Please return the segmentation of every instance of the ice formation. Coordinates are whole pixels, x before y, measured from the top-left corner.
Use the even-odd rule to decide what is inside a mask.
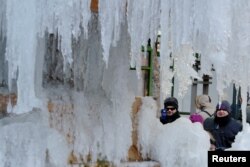
[[[121,29],[120,27],[124,25],[126,4],[126,1],[122,0],[113,0],[109,1],[99,1],[99,10],[100,22],[102,30],[101,33],[101,37],[103,49],[103,58],[106,64],[107,67],[108,65],[109,57],[109,53],[111,45],[115,47],[117,42],[120,38]]]
[[[6,3],[6,15],[7,25],[3,24],[2,27],[7,29],[7,35],[6,60],[8,61],[9,73],[9,85],[12,85],[12,79],[17,79],[18,95],[18,101],[16,109],[14,112],[18,113],[22,113],[30,111],[35,106],[41,107],[39,100],[35,97],[35,70],[37,55],[45,49],[38,46],[37,47],[39,35],[44,37],[44,32],[47,31],[54,34],[58,33],[60,37],[60,48],[63,54],[64,60],[64,68],[66,68],[68,64],[72,65],[72,52],[71,45],[72,37],[77,38],[80,34],[80,28],[82,25],[85,36],[89,30],[87,26],[90,18],[90,0],[70,1],[50,1],[38,0],[40,1],[30,0],[17,6],[18,1],[14,0],[10,0],[3,4],[3,11]],[[30,65],[26,66],[28,62]],[[5,20],[4,16],[2,20]]]
[[[141,59],[142,55],[141,50],[137,50],[143,45],[146,49],[148,39],[150,38],[151,40],[151,45],[153,48],[153,42],[159,29],[160,7],[160,0],[151,0],[145,1],[141,0],[137,1],[129,0],[127,2],[127,14],[128,30],[130,34],[131,38],[131,54],[130,52],[131,60],[131,67],[137,67],[136,69],[139,76],[140,76]]]
[[[248,31],[249,25],[247,19],[249,14],[248,9],[249,5],[247,1],[235,2],[228,0],[222,2],[190,0],[185,1],[181,0],[175,1],[170,0],[154,1],[151,0],[139,2],[119,0],[111,3],[99,1],[99,17],[101,29],[101,37],[103,52],[103,58],[107,66],[108,63],[111,46],[115,47],[116,43],[119,39],[121,32],[121,27],[127,23],[131,41],[130,47],[131,57],[131,67],[141,67],[141,52],[139,48],[143,45],[146,46],[149,37],[153,42],[159,29],[162,33],[161,42],[161,73],[162,97],[170,94],[171,79],[174,74],[184,82],[179,82],[179,95],[183,96],[191,82],[190,78],[199,77],[192,67],[195,59],[193,55],[195,52],[201,54],[202,67],[200,75],[207,74],[211,74],[211,69],[212,63],[217,73],[217,88],[221,97],[223,94],[223,89],[233,82],[241,86],[247,72],[247,66],[236,67],[239,60],[247,63],[248,43]],[[58,33],[60,38],[60,46],[64,59],[64,68],[69,68],[72,63],[71,38],[78,38],[81,32],[79,27],[83,27],[84,33],[87,38],[88,30],[87,26],[90,18],[90,9],[86,6],[90,6],[90,0],[86,1],[68,1],[64,3],[57,1],[50,2],[41,0],[36,2],[32,0],[17,7],[14,0],[6,2],[6,7],[7,25],[1,27],[7,29],[7,43],[6,58],[9,64],[9,85],[11,85],[11,79],[19,76],[18,84],[24,84],[17,86],[23,88],[19,95],[24,97],[18,99],[35,99],[34,88],[26,91],[24,85],[28,83],[31,87],[35,87],[31,77],[27,77],[27,71],[34,71],[35,60],[34,56],[37,52],[37,34],[43,35],[46,30],[52,33]],[[23,69],[19,59],[24,59],[34,65]],[[23,103],[24,111],[30,108],[28,102],[23,101],[17,104]],[[169,70],[169,66],[174,63],[175,67],[173,71]],[[224,73],[224,69],[230,66],[228,73]],[[140,68],[137,68],[137,72],[140,73]],[[26,38],[27,43],[22,41]],[[6,9],[2,7],[2,12]],[[28,73],[32,76],[36,74]],[[21,13],[18,11],[24,9]],[[236,11],[245,11],[241,13]],[[3,16],[2,23],[5,19]],[[235,75],[239,73],[242,75]]]
[[[204,131],[202,126],[199,122],[194,124],[188,119],[183,117],[170,124],[166,126],[162,125],[159,120],[155,117],[155,113],[157,109],[156,104],[152,98],[143,98],[143,104],[141,107],[141,111],[139,114],[139,141],[141,149],[142,155],[145,159],[151,157],[156,160],[160,162],[162,166],[166,167],[171,166],[179,167],[206,166],[207,162],[207,151],[210,146],[208,133]]]
[[[4,166],[16,166],[18,162],[27,167],[51,165],[63,167],[67,152],[74,149],[76,153],[87,154],[91,151],[94,160],[98,159],[99,152],[101,157],[118,162],[125,159],[130,142],[131,122],[129,113],[135,94],[135,86],[137,81],[129,71],[127,63],[136,68],[139,75],[140,71],[141,60],[141,45],[146,46],[149,37],[153,46],[157,32],[161,30],[161,98],[170,95],[173,75],[179,79],[179,97],[183,96],[194,77],[200,77],[204,74],[211,74],[212,64],[216,70],[218,95],[222,98],[224,89],[232,82],[241,87],[243,101],[242,106],[244,131],[237,136],[233,149],[241,149],[243,145],[249,148],[249,143],[245,140],[249,134],[249,127],[244,121],[246,117],[245,112],[247,90],[249,86],[250,57],[249,56],[250,2],[246,0],[239,1],[227,0],[222,1],[212,0],[125,0],[99,1],[99,10],[97,28],[93,28],[90,22],[93,18],[90,9],[91,0],[30,0],[20,3],[16,0],[0,0],[1,4],[0,8],[1,40],[6,38],[5,59],[8,63],[8,83],[10,92],[17,90],[18,100],[16,106],[8,112],[19,114],[29,112],[35,109],[47,110],[45,106],[50,99],[43,98],[45,93],[42,88],[41,74],[43,64],[42,60],[45,50],[44,42],[46,32],[52,34],[58,34],[59,38],[58,49],[62,52],[64,73],[68,70],[75,74],[74,79],[82,82],[78,83],[79,89],[69,93],[65,91],[65,87],[56,90],[54,95],[52,90],[46,90],[54,96],[57,111],[63,111],[63,114],[55,112],[44,116],[55,118],[39,122],[23,119],[19,121],[6,119],[1,120],[0,141],[6,145],[1,145],[0,159]],[[169,150],[163,151],[160,144],[164,138],[168,138],[167,133],[174,133],[168,128],[162,129],[156,120],[152,120],[153,125],[146,127],[142,126],[150,121],[141,124],[141,142],[144,146],[143,155],[150,153],[153,158],[166,165],[172,161],[166,162],[162,157],[167,154]],[[201,73],[196,73],[192,68],[195,58],[191,55],[195,53],[201,54]],[[13,162],[10,156],[18,156],[11,145],[18,141],[17,152],[26,152],[28,156],[23,155]],[[190,129],[195,128],[200,131],[200,127],[184,121],[175,126],[183,128],[182,124],[186,124]],[[158,140],[152,141],[151,134],[145,134],[148,129],[152,130],[153,135],[159,136]],[[68,103],[74,103],[74,113],[67,112]],[[58,155],[52,144],[56,144],[65,154]],[[188,155],[195,159],[199,153],[198,149]],[[40,159],[46,159],[46,148],[50,153],[50,159],[45,162]],[[42,141],[38,129],[43,129],[42,133],[47,137]],[[179,148],[184,165],[187,157]],[[69,145],[63,136],[75,141]],[[18,143],[30,143],[32,145],[21,147]],[[206,135],[201,131],[201,140],[206,140]],[[156,112],[154,107],[149,105],[150,111]],[[145,107],[145,114],[152,118],[150,114]],[[40,119],[39,115],[34,114],[33,119]],[[17,133],[13,130],[24,130],[24,133]],[[181,147],[190,148],[185,142]],[[78,53],[82,53],[86,58],[82,58]],[[145,100],[145,105],[153,102]],[[168,68],[174,64],[173,70]],[[202,147],[201,151],[205,151],[206,147]],[[199,137],[190,132],[191,136]],[[71,49],[78,46],[78,50]],[[107,69],[103,68],[105,62]],[[189,137],[187,142],[192,142]],[[74,39],[78,42],[73,44]],[[201,158],[203,164],[205,159]],[[98,59],[102,58],[104,62]]]

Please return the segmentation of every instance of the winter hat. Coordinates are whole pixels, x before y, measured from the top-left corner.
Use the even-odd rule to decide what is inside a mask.
[[[225,100],[221,101],[223,102],[217,104],[216,109],[217,112],[219,109],[227,111],[229,113],[231,113],[231,107],[229,102]]]
[[[167,106],[174,106],[177,110],[178,108],[178,100],[177,99],[173,97],[168,97],[170,98],[166,98],[164,102],[164,107],[167,108]]]
[[[210,106],[211,100],[209,96],[207,95],[200,95],[196,97],[196,107],[199,109],[203,107],[207,107]]]

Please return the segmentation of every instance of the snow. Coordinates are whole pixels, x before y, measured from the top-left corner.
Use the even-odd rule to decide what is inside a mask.
[[[209,137],[208,133],[204,131],[202,125],[199,123],[192,123],[188,118],[182,117],[178,119],[174,122],[169,124],[163,125],[156,116],[157,109],[155,101],[151,97],[147,97],[142,100],[141,112],[140,110],[139,115],[139,145],[142,150],[142,154],[143,158],[151,157],[156,161],[160,162],[161,166],[188,166],[193,167],[206,166],[207,162],[207,151],[210,146]]]
[[[55,167],[59,166],[64,167],[67,162],[67,152],[69,152],[68,148],[64,146],[67,145],[65,141],[56,130],[49,128],[47,123],[45,119],[40,111],[34,111],[32,112],[13,117],[8,117],[1,119],[0,124],[1,125],[0,138],[1,143],[0,147],[1,151],[0,154],[1,166],[5,167],[8,166],[30,166],[45,167],[47,164],[50,167]]]
[[[118,163],[127,159],[127,151],[132,142],[130,137],[132,128],[130,114],[138,82],[128,69],[129,64],[137,69],[137,75],[140,76],[141,56],[141,45],[147,46],[147,39],[151,38],[152,47],[157,33],[161,30],[161,101],[171,93],[171,78],[175,75],[179,81],[179,96],[183,98],[193,77],[200,77],[204,74],[211,74],[211,66],[214,65],[219,99],[223,98],[225,88],[232,82],[241,87],[242,93],[243,124],[244,130],[237,135],[231,150],[250,150],[250,128],[246,121],[246,97],[249,86],[250,59],[249,54],[250,4],[248,0],[237,1],[229,0],[220,1],[214,0],[126,0],[99,1],[99,34],[94,32],[90,33],[89,24],[91,16],[90,7],[90,0],[27,0],[21,3],[16,0],[0,0],[1,4],[0,9],[1,37],[7,37],[5,58],[8,63],[9,92],[17,92],[17,105],[12,107],[9,102],[8,111],[10,116],[0,120],[0,166],[7,167],[17,166],[34,167],[62,167],[66,166],[69,153],[73,150],[76,155],[85,155],[91,152],[93,160],[105,159]],[[142,98],[143,103],[139,114],[139,141],[138,146],[141,150],[143,158],[150,158],[161,163],[161,166],[187,166],[198,167],[207,165],[207,151],[209,147],[209,139],[207,134],[199,123],[192,124],[187,118],[180,118],[176,122],[163,126],[156,117],[158,108],[153,98]],[[37,74],[38,70],[42,71],[43,65],[37,66],[43,58],[44,47],[39,40],[44,40],[45,32],[59,34],[59,48],[63,54],[64,71],[73,69],[73,63],[79,57],[72,57],[72,39],[84,38],[87,50],[78,49],[87,57],[83,69],[84,76],[80,76],[84,81],[82,91],[72,90],[68,92],[66,88],[50,89],[44,91],[41,79],[37,81],[37,77],[43,77]],[[192,67],[194,61],[193,52],[201,53],[201,71],[197,74]],[[48,101],[52,101],[54,105],[53,112],[49,113],[47,106]],[[133,163],[137,165],[147,166],[147,164]],[[174,64],[173,72],[169,67]],[[92,39],[87,38],[91,35]],[[99,35],[101,39],[99,44]],[[90,40],[91,44],[87,45]]]
[[[249,152],[250,148],[249,140],[246,139],[249,139],[250,135],[250,128],[249,124],[246,124],[243,131],[242,132],[238,132],[240,133],[236,136],[235,142],[233,143],[231,148],[227,150],[248,150]]]

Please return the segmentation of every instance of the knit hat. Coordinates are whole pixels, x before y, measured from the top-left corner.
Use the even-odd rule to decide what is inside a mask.
[[[164,107],[167,108],[167,106],[174,106],[177,110],[178,108],[178,100],[177,99],[173,97],[168,97],[170,98],[166,98],[164,102]]]
[[[211,102],[211,100],[209,96],[207,95],[200,95],[196,97],[196,107],[199,109],[203,108],[201,107],[206,107],[210,106]]]
[[[229,102],[225,100],[221,101],[223,102],[217,104],[216,109],[216,111],[220,110],[224,110],[228,112],[229,113],[231,113],[231,107]]]

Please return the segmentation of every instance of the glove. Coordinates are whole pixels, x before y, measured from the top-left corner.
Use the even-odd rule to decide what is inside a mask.
[[[161,109],[161,113],[160,120],[163,124],[165,124],[167,120],[167,111],[165,109]]]

